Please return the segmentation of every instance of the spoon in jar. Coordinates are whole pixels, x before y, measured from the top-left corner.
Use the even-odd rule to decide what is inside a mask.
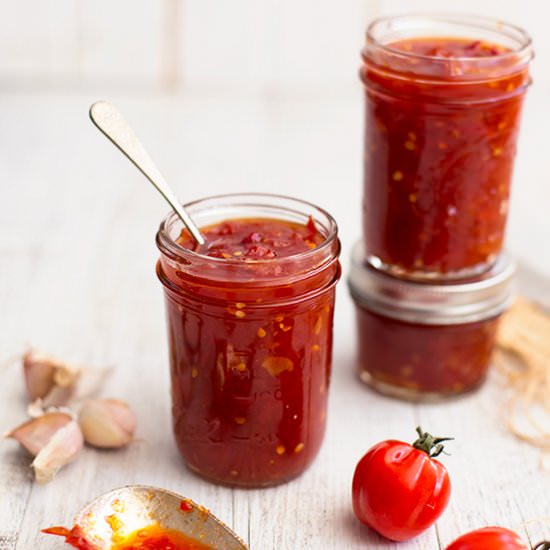
[[[59,527],[45,528],[44,533],[65,536],[66,542],[77,548],[84,550],[108,550],[121,544],[123,548],[131,548],[124,545],[124,539],[132,533],[145,537],[148,529],[154,526],[158,533],[176,531],[185,536],[191,548],[235,550],[248,550],[246,544],[222,522],[205,508],[182,496],[164,489],[141,485],[131,485],[112,490],[94,499],[79,512],[74,521],[75,525],[72,530]],[[146,543],[148,539],[142,538],[141,542]]]
[[[98,101],[90,106],[89,115],[94,124],[142,173],[154,186],[171,206],[198,245],[203,245],[205,240],[197,226],[180,203],[155,164],[121,113],[110,103],[106,101]]]

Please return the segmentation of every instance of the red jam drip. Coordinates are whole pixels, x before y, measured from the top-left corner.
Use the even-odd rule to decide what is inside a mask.
[[[90,543],[85,534],[79,526],[76,525],[70,530],[64,527],[56,526],[48,528],[42,530],[43,533],[50,534],[58,536],[65,537],[65,542],[75,548],[82,550],[97,550],[97,545]]]
[[[252,218],[254,219],[236,219],[201,228],[201,232],[206,240],[204,245],[198,246],[191,239],[187,231],[183,231],[178,243],[201,254],[216,258],[233,259],[245,261],[258,260],[286,257],[298,254],[317,247],[323,240],[322,236],[317,230],[311,217],[306,225],[272,219]]]
[[[193,510],[193,506],[191,502],[188,500],[185,499],[180,502],[180,511],[185,512],[189,512]]]

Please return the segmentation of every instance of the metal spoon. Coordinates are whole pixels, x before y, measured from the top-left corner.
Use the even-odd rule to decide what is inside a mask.
[[[123,116],[111,103],[104,101],[95,102],[90,108],[89,115],[92,121],[96,126],[146,177],[156,188],[167,201],[189,231],[196,242],[200,245],[205,243],[204,238],[196,225],[182,206],[151,158]]]
[[[89,542],[97,545],[98,550],[107,550],[111,548],[113,534],[124,537],[132,532],[146,527],[156,522],[162,527],[179,531],[188,537],[214,549],[235,550],[248,550],[246,544],[220,520],[203,507],[175,493],[163,489],[141,485],[131,485],[112,490],[96,498],[81,510],[75,518],[75,524],[82,530]],[[112,531],[116,525],[116,534]]]

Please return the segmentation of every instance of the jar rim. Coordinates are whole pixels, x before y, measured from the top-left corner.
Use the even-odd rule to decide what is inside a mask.
[[[183,227],[182,223],[175,212],[171,212],[161,221],[156,237],[157,245],[161,252],[166,253],[174,260],[188,258],[194,260],[208,261],[215,265],[234,266],[271,265],[283,261],[299,261],[330,249],[338,237],[338,226],[332,215],[322,208],[310,202],[285,195],[267,193],[245,192],[213,195],[194,200],[183,205],[190,215],[196,214],[199,208],[208,204],[226,200],[235,202],[230,206],[239,207],[262,207],[299,216],[308,216],[300,208],[313,211],[318,217],[313,216],[315,221],[327,232],[322,242],[315,248],[298,253],[282,257],[249,259],[245,262],[236,258],[220,258],[198,253],[180,245],[171,237],[169,231],[171,224],[178,223]],[[320,217],[324,218],[324,224],[320,222]],[[280,206],[275,204],[281,202]]]
[[[406,59],[418,59],[449,62],[449,58],[441,56],[431,56],[400,50],[382,42],[375,34],[379,26],[411,20],[431,19],[438,22],[459,25],[467,25],[475,29],[496,32],[518,42],[518,47],[489,57],[462,56],[452,57],[453,60],[484,64],[488,59],[493,63],[508,58],[524,59],[526,63],[533,57],[532,46],[532,40],[529,34],[521,27],[511,23],[489,17],[474,15],[466,15],[443,13],[414,13],[379,17],[372,21],[368,26],[366,33],[367,42],[375,45],[387,53],[393,55],[397,55]]]
[[[362,240],[353,247],[351,267],[348,279],[350,293],[355,303],[379,314],[408,322],[433,325],[440,324],[458,324],[485,320],[501,314],[510,304],[512,297],[512,281],[516,266],[505,252],[501,254],[494,265],[490,267],[486,273],[466,280],[434,282],[423,282],[406,280],[378,271],[367,264]]]

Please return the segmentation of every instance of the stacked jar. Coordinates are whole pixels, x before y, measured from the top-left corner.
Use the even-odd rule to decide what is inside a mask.
[[[361,379],[382,392],[406,398],[423,399],[444,397],[474,389],[483,381],[490,361],[498,319],[511,300],[512,262],[503,250],[513,164],[523,99],[530,82],[528,67],[533,55],[529,36],[521,29],[505,23],[477,17],[408,15],[378,19],[369,26],[360,74],[365,90],[364,186],[363,197],[363,240],[353,250],[349,287],[357,309],[358,342],[358,366]]]

